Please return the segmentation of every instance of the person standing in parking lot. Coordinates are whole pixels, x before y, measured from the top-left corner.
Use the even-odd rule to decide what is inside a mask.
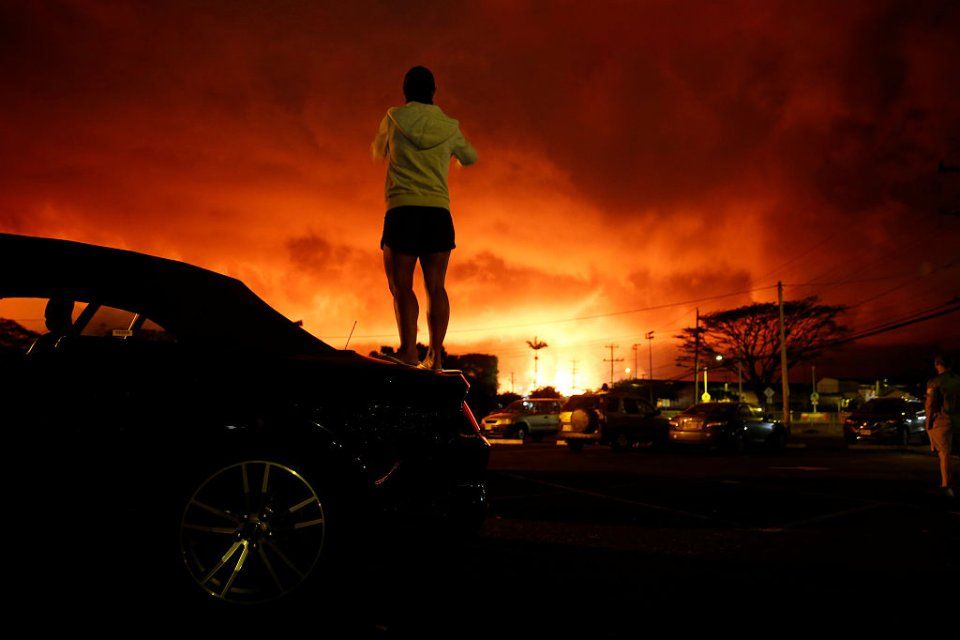
[[[445,287],[445,278],[451,250],[456,246],[447,181],[451,157],[463,165],[476,163],[477,153],[461,132],[458,121],[449,117],[433,102],[436,86],[432,71],[417,65],[405,74],[403,86],[406,105],[391,108],[381,122],[372,146],[374,159],[387,159],[386,194],[387,211],[385,217],[381,245],[388,284],[393,300],[400,341],[396,360],[429,369],[441,369],[442,347],[449,319],[449,303]],[[413,290],[413,274],[419,258],[428,300],[429,347],[424,362],[419,362],[416,340],[419,306]]]
[[[928,382],[926,394],[926,405],[927,427],[931,448],[938,455],[941,475],[941,491],[949,497],[953,497],[951,452],[954,438],[960,431],[960,376],[953,371],[953,360],[944,355],[937,355],[933,363],[939,374]]]

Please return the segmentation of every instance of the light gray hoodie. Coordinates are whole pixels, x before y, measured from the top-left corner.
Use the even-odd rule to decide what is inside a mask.
[[[458,121],[446,116],[438,106],[409,101],[405,106],[391,108],[383,119],[372,145],[373,158],[389,160],[385,187],[387,208],[410,205],[450,208],[447,180],[451,155],[464,166],[476,163],[477,153],[460,131]]]

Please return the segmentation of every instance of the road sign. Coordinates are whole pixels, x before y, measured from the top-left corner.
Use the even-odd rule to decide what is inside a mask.
[[[704,392],[701,396],[701,400],[704,402],[708,402],[711,400],[711,396],[708,392]]]
[[[810,399],[812,403],[818,403],[820,398],[820,394],[815,391],[810,395]]]
[[[772,388],[768,387],[764,390],[764,394],[768,400],[772,399],[775,393],[775,392]]]

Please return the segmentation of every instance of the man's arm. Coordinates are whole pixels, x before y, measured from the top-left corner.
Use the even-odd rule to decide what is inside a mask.
[[[937,411],[936,402],[936,386],[933,381],[927,383],[925,409],[925,418],[928,431],[932,427],[936,417],[935,412]]]
[[[458,129],[453,146],[452,152],[462,166],[468,166],[476,163],[478,156],[476,151]]]
[[[371,156],[376,160],[387,158],[389,135],[389,118],[385,116],[379,126],[378,131],[371,145]]]

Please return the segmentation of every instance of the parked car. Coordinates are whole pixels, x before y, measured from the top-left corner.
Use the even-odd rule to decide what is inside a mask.
[[[7,487],[16,487],[7,505],[25,531],[17,536],[18,555],[7,564],[11,583],[57,607],[61,596],[74,600],[102,587],[97,603],[144,597],[153,590],[166,602],[173,593],[194,593],[186,597],[243,603],[276,599],[334,579],[328,572],[351,542],[382,523],[408,521],[473,530],[481,524],[486,506],[485,472],[490,449],[464,399],[469,385],[459,372],[433,372],[372,359],[325,344],[271,308],[238,280],[187,264],[132,252],[58,240],[0,234],[0,302],[10,308],[41,304],[46,330],[27,350],[2,359],[0,418],[5,437]],[[68,565],[72,587],[60,591],[54,578]],[[24,576],[9,573],[15,560],[26,563]]]
[[[761,408],[753,404],[738,402],[710,402],[693,405],[670,420],[670,443],[717,446],[739,451],[749,446],[762,446],[770,450],[779,451],[785,447],[789,436],[789,429],[779,422],[768,419]]]
[[[580,451],[586,443],[597,443],[610,445],[614,450],[624,450],[638,444],[651,445],[661,445],[667,442],[668,423],[647,400],[630,391],[613,390],[573,396],[562,407],[560,415],[561,430],[559,435],[571,450]]]
[[[546,435],[554,435],[559,429],[559,415],[561,408],[561,400],[550,398],[527,398],[512,402],[502,410],[486,416],[482,421],[482,427],[484,435],[494,437],[517,438],[524,441],[528,436],[537,441]]]
[[[906,446],[912,442],[922,440],[926,431],[925,409],[923,403],[897,398],[874,398],[850,414],[844,421],[843,427],[845,440],[849,444],[867,442],[890,442]]]

